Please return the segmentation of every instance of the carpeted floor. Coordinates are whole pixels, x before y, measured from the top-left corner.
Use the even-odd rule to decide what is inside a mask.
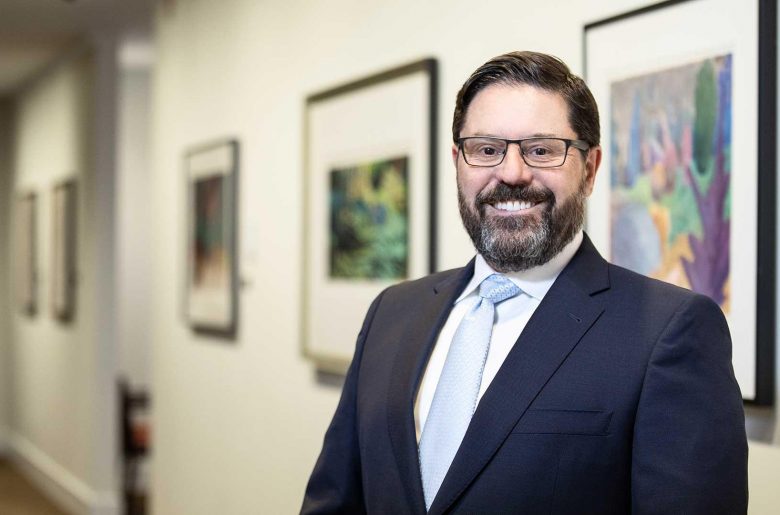
[[[5,460],[0,459],[0,514],[5,515],[67,515],[51,503],[25,478],[10,464]]]

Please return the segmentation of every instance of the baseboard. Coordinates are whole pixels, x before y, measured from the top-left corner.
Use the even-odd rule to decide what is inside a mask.
[[[119,505],[116,492],[99,492],[94,490],[58,463],[28,440],[16,434],[11,434],[8,439],[8,456],[18,467],[21,472],[32,482],[54,503],[68,513],[75,515],[119,515]]]

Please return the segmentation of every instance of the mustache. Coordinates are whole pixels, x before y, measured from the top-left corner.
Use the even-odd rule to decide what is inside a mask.
[[[555,202],[555,197],[552,191],[547,188],[535,188],[527,186],[513,186],[503,183],[499,183],[496,187],[489,191],[485,192],[480,192],[475,199],[475,203],[478,208],[482,208],[486,205],[501,202],[507,202],[514,201],[538,203],[547,202],[551,205]]]

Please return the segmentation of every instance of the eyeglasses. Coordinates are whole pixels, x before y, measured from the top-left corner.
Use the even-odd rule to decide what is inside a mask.
[[[523,160],[529,166],[537,168],[549,168],[562,166],[565,162],[570,146],[586,152],[590,147],[585,141],[559,138],[531,138],[515,140],[511,140],[492,137],[465,137],[457,140],[458,146],[463,155],[465,161],[468,165],[478,167],[489,167],[496,166],[502,163],[507,152],[509,144],[514,143],[519,145]]]

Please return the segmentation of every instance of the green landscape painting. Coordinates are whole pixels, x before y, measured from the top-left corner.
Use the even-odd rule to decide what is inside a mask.
[[[408,157],[397,157],[368,162],[349,167],[334,169],[330,172],[329,256],[330,260],[329,272],[331,278],[346,279],[402,279],[407,277],[409,264]]]

